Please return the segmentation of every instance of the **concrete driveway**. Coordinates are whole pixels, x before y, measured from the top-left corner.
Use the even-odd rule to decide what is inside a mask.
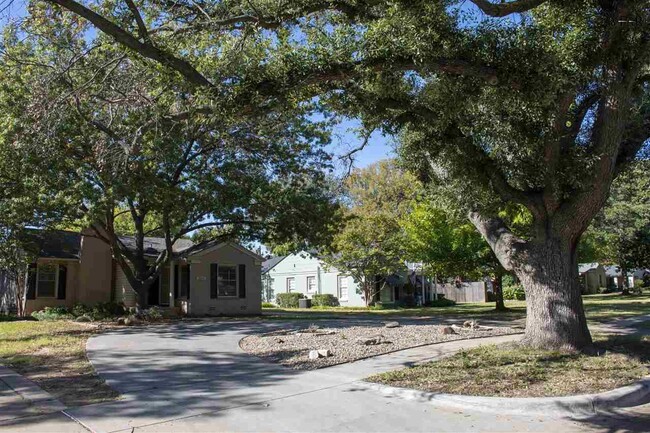
[[[126,431],[170,432],[191,431],[239,431],[243,432],[272,431],[294,432],[385,431],[476,431],[616,431],[613,426],[636,432],[635,426],[646,429],[648,420],[604,417],[578,421],[537,417],[516,417],[490,413],[469,412],[384,396],[358,382],[372,372],[391,370],[426,359],[434,359],[466,347],[482,344],[480,340],[458,341],[413,349],[314,371],[296,371],[264,362],[241,351],[237,343],[245,335],[285,327],[284,323],[257,321],[196,321],[138,328],[125,328],[100,335],[88,341],[88,355],[100,375],[124,397],[119,401],[66,410],[65,414],[89,430],[101,432]],[[490,338],[494,342],[506,342],[513,336]]]

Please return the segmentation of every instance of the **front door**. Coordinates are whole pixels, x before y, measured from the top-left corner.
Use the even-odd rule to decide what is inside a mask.
[[[160,278],[159,276],[149,288],[148,293],[148,305],[159,305],[160,301]]]

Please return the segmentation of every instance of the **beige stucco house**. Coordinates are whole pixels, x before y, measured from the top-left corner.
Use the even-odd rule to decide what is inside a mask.
[[[151,287],[147,295],[148,306],[155,305],[167,308],[174,312],[195,315],[252,315],[261,313],[261,269],[262,257],[239,245],[231,242],[195,245],[190,240],[180,240],[174,244],[174,257],[170,264],[163,269],[158,279]],[[122,303],[129,308],[136,305],[137,295],[129,283],[124,273],[112,256],[110,248],[106,243],[92,236],[63,231],[49,231],[39,234],[40,250],[38,261],[30,266],[26,306],[26,314],[50,306],[62,306],[71,307],[79,303],[87,305],[112,301]],[[145,241],[147,254],[154,258],[164,247],[164,239],[147,237]],[[132,239],[124,237],[121,241],[128,246]]]
[[[599,293],[601,288],[607,288],[607,275],[604,267],[598,263],[581,263],[579,267],[578,271],[583,294],[590,294]]]

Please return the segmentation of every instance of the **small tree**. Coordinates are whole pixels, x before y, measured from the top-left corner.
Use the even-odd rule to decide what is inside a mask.
[[[402,218],[400,224],[405,233],[406,256],[410,261],[423,262],[425,272],[436,279],[460,276],[468,278],[481,278],[487,274],[491,276],[495,293],[497,310],[505,310],[502,291],[502,278],[505,272],[487,244],[469,221],[462,221],[455,218],[446,211],[433,205],[428,200],[414,204],[413,210]]]
[[[386,277],[405,268],[404,247],[405,238],[398,222],[401,217],[409,211],[417,189],[417,182],[415,178],[399,169],[393,160],[385,160],[355,171],[345,181],[345,196],[342,201],[347,204],[344,221],[339,230],[335,235],[331,247],[332,253],[325,259],[327,263],[341,271],[350,275],[358,285],[367,305],[374,301],[376,295],[386,286]]]

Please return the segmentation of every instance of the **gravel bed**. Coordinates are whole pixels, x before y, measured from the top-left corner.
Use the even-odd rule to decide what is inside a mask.
[[[476,329],[455,326],[453,333],[445,333],[445,325],[421,325],[401,325],[397,327],[389,328],[382,325],[374,326],[360,326],[320,328],[313,325],[308,328],[297,328],[248,336],[240,340],[240,347],[245,351],[268,361],[278,363],[294,369],[308,370],[321,368],[400,350],[428,344],[465,339],[513,334],[522,331],[507,327],[480,328]],[[322,356],[316,359],[309,359],[310,350],[330,350],[330,356]]]

